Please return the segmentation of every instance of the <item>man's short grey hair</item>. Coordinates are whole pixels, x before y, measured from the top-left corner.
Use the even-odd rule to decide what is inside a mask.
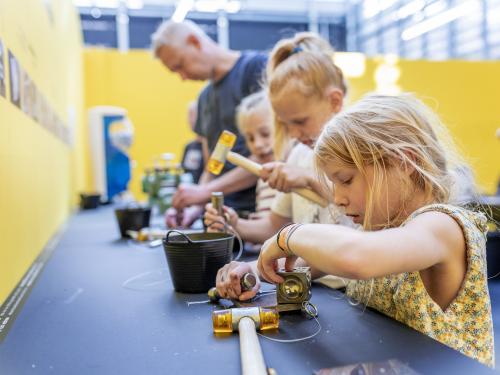
[[[207,37],[206,34],[198,25],[191,21],[187,20],[180,22],[175,22],[171,20],[163,22],[151,36],[151,49],[154,56],[158,58],[158,51],[163,46],[176,46],[184,42],[188,35],[193,34],[200,38]]]

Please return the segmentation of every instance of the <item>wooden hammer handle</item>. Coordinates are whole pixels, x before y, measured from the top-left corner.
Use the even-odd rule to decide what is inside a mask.
[[[230,151],[227,155],[227,160],[233,164],[237,166],[239,166],[245,169],[251,173],[255,175],[260,176],[261,171],[263,166],[237,153],[232,152]]]
[[[227,160],[233,164],[241,167],[245,169],[251,173],[255,175],[259,176],[263,167],[259,164],[239,154],[232,152],[228,152],[227,156]],[[321,206],[322,207],[327,207],[328,203],[325,199],[315,192],[311,190],[304,188],[296,188],[291,191]]]
[[[254,321],[248,317],[244,317],[239,320],[238,326],[240,341],[240,350],[242,373],[244,375],[266,375],[267,373],[266,367],[261,349],[256,332],[256,327]]]

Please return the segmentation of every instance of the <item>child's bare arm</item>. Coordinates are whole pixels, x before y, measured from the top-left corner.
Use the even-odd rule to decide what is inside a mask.
[[[270,214],[262,218],[253,220],[238,219],[235,229],[241,234],[242,238],[248,241],[256,243],[262,243],[272,236],[284,225],[290,222],[290,218],[286,218],[276,214],[271,211]]]
[[[235,229],[244,241],[248,241],[256,243],[262,243],[272,236],[284,225],[290,222],[290,219],[283,217],[272,212],[258,219],[248,220],[239,218],[234,210],[224,205],[224,210],[226,217],[219,217],[216,210],[212,207],[211,202],[205,206],[204,222],[210,230],[223,230],[223,222],[225,221]]]
[[[294,254],[304,259],[314,268],[325,273],[353,279],[366,279],[386,275],[425,269],[438,264],[450,261],[463,262],[465,251],[465,242],[460,226],[448,215],[436,212],[430,212],[420,215],[403,227],[371,232],[362,232],[342,226],[322,224],[300,226],[290,238],[289,245]],[[271,239],[263,246],[259,260],[259,271],[268,280],[278,282],[282,281],[274,272],[273,265],[276,260],[283,257],[284,253],[276,244],[276,240]]]

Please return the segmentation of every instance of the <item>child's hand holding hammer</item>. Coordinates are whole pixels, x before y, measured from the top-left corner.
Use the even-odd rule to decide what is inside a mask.
[[[290,166],[282,162],[270,162],[262,165],[262,170],[260,174],[261,178],[268,183],[270,187],[277,190],[288,194],[292,189],[301,188],[311,188],[310,179],[313,177],[310,172],[303,168]]]
[[[223,223],[224,222],[235,229],[238,221],[238,216],[236,212],[231,208],[223,205],[224,216],[219,216],[217,211],[210,202],[205,206],[204,223],[207,227],[207,232],[220,232],[225,230]]]

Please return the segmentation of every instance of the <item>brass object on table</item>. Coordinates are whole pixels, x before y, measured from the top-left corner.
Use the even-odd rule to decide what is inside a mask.
[[[263,331],[261,330],[277,329],[279,326],[279,315],[277,310],[271,307],[267,308],[263,307],[244,307],[242,308],[236,308],[221,310],[217,310],[212,312],[213,329],[215,333],[230,333],[234,331],[238,331],[238,324],[242,318],[247,317],[253,320],[255,324],[255,329]]]
[[[305,302],[306,303],[311,299],[311,273],[309,267],[297,267],[292,271],[281,270],[276,273],[284,278],[284,282],[277,285],[276,295],[277,297],[277,307],[279,311],[293,311],[302,310]]]

